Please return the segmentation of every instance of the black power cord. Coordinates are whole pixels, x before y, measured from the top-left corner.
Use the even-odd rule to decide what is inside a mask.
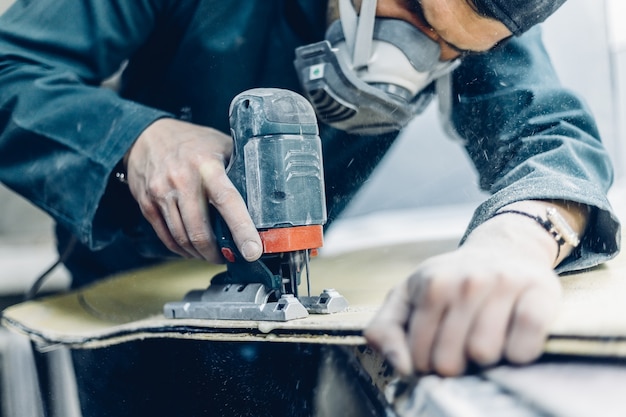
[[[72,235],[65,248],[56,261],[45,271],[37,277],[35,281],[30,288],[26,293],[24,297],[24,301],[28,301],[34,299],[46,280],[55,269],[61,264],[65,262],[70,255],[74,249],[78,241],[76,237]]]

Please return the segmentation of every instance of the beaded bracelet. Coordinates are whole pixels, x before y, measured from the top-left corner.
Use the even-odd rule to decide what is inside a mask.
[[[546,209],[546,218],[545,218],[522,211],[516,210],[504,210],[496,212],[492,217],[492,218],[502,214],[508,214],[506,213],[521,215],[533,219],[553,237],[558,244],[556,259],[558,259],[560,255],[561,246],[567,243],[573,247],[577,247],[579,245],[580,241],[578,234],[574,231],[560,214],[553,206]]]

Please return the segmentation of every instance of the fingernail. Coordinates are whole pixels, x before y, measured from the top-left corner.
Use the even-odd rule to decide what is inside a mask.
[[[257,242],[253,241],[248,241],[243,244],[242,249],[242,255],[248,260],[254,260],[258,258],[262,253],[262,248]]]

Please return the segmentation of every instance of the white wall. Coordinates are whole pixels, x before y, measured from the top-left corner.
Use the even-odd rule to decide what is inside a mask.
[[[620,145],[620,170],[621,176],[620,181],[624,183],[626,175],[626,147],[623,142],[626,140],[626,33],[626,25],[624,25],[624,18],[626,18],[626,2],[623,0],[607,0],[607,13],[608,19],[607,30],[611,56],[611,73],[614,86],[613,91],[614,92],[612,101],[614,108],[615,124],[617,141]]]
[[[0,13],[1,13],[8,8],[8,6],[14,1],[10,0],[0,0]]]

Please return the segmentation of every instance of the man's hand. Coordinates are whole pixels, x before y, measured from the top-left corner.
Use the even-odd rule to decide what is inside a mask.
[[[455,251],[426,260],[409,279],[391,291],[382,307],[365,332],[368,342],[383,354],[401,374],[408,375],[414,372],[435,372],[445,376],[462,374],[469,360],[482,365],[492,365],[504,358],[514,363],[527,363],[537,358],[542,352],[548,329],[557,311],[561,294],[560,282],[553,268],[572,248],[565,248],[556,260],[557,242],[533,220],[519,215],[508,214],[495,217],[476,228],[461,247]],[[586,209],[575,207],[566,215],[578,233],[584,231]],[[545,209],[544,202],[530,202],[528,211],[537,213]]]
[[[126,161],[130,191],[139,204],[143,214],[153,227],[159,237],[168,248],[184,257],[200,258],[213,262],[222,262],[210,222],[208,204],[212,204],[225,220],[242,255],[250,261],[260,258],[262,250],[260,238],[250,217],[242,197],[226,175],[225,167],[232,152],[232,138],[216,130],[173,119],[159,119],[149,126],[139,137],[127,155]]]

